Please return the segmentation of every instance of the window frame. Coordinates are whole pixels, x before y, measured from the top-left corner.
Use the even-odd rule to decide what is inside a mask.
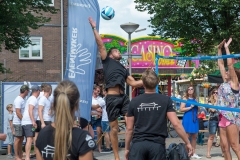
[[[30,37],[31,42],[32,41],[35,40],[39,40],[40,46],[40,56],[38,57],[34,57],[32,56],[32,52],[33,48],[32,50],[33,45],[30,45],[26,48],[29,48],[29,57],[21,57],[21,48],[19,48],[19,60],[42,60],[43,58],[43,46],[42,37],[38,36],[40,37],[36,36],[34,36]]]
[[[49,4],[49,6],[54,7],[54,0],[50,0],[52,1],[52,4]]]

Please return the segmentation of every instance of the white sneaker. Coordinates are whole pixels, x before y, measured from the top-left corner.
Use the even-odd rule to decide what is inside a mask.
[[[193,156],[190,157],[196,159],[201,159],[201,157],[200,157],[196,154],[194,152]]]

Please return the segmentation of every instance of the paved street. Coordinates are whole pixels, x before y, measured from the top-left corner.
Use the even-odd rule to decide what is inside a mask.
[[[202,145],[197,145],[197,154],[203,158],[200,160],[210,160],[204,156],[206,156],[207,144],[206,146],[207,139],[207,135],[204,140],[204,144],[201,146]],[[221,157],[221,148],[219,147],[212,147],[211,156],[212,156],[211,160],[223,160],[225,159]],[[99,160],[113,160],[114,158],[114,157],[113,153],[105,154],[97,153],[99,152],[95,151],[94,152],[95,157]],[[180,138],[167,138],[166,143],[167,147],[170,143],[178,143],[182,142]],[[120,148],[119,151],[121,159],[124,160],[124,148]],[[8,159],[6,155],[0,155],[0,160],[6,160]],[[233,151],[232,153],[233,157],[233,160],[237,160],[237,158]],[[36,159],[31,159],[34,160]]]

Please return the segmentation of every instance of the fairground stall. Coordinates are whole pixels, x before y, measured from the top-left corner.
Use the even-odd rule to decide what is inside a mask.
[[[131,40],[132,64],[130,67],[128,64],[128,58],[122,58],[121,63],[127,68],[131,68],[132,72],[132,76],[136,79],[140,79],[142,74],[147,68],[151,68],[155,69],[155,55],[157,54],[163,56],[177,56],[181,51],[181,43],[176,42],[169,39],[165,39],[157,36],[147,36],[145,37],[141,37]],[[181,79],[181,75],[189,75],[193,72],[194,68],[198,67],[200,61],[196,60],[189,61],[183,60],[178,60],[180,61],[175,60],[159,59],[158,64],[158,73],[160,80],[159,87],[159,91],[162,93],[170,96],[172,92],[172,85],[174,81]],[[107,50],[113,47],[117,47],[120,51],[123,56],[127,54],[127,45],[128,41],[125,39],[116,35],[102,34],[101,36]],[[102,68],[100,57],[98,57],[95,78],[95,83],[102,84],[104,83],[103,77]],[[138,89],[132,88],[132,98],[139,94],[144,93],[143,88],[136,88]],[[135,58],[135,55],[139,56]]]

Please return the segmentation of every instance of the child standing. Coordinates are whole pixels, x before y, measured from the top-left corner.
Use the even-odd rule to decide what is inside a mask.
[[[9,139],[8,146],[8,156],[9,158],[13,158],[12,148],[13,144],[13,139],[14,139],[13,135],[15,134],[14,132],[13,125],[12,121],[13,123],[13,106],[12,104],[8,104],[6,107],[6,109],[7,109],[9,113],[8,116],[7,131],[8,141]]]

